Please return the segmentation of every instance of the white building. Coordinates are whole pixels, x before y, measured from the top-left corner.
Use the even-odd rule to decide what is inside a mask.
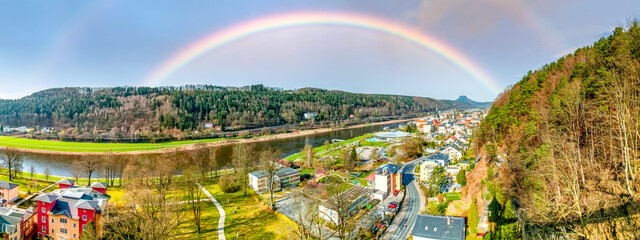
[[[360,209],[369,203],[372,190],[373,189],[358,185],[357,185],[344,192],[335,195],[319,206],[319,216],[333,224],[340,224],[340,220],[349,218]],[[339,208],[345,206],[349,207],[343,212],[338,212]]]
[[[273,189],[275,191],[279,191],[283,188],[292,188],[296,186],[300,183],[300,171],[295,169],[289,168],[282,168],[276,172]],[[270,181],[268,181],[268,175],[266,171],[262,170],[249,173],[249,184],[256,192],[260,193],[265,192],[270,190]]]
[[[402,184],[402,173],[400,170],[400,166],[393,164],[384,164],[374,171],[374,182],[373,186],[374,190],[374,195],[372,196],[376,199],[382,200],[386,198],[390,194],[396,191],[400,191]]]

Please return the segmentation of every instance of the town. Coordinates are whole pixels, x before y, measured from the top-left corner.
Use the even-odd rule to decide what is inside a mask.
[[[188,191],[196,197],[179,197],[185,194],[182,186],[177,189],[167,188],[168,194],[184,200],[172,203],[179,205],[200,204],[208,201],[210,205],[193,209],[217,212],[218,226],[212,235],[222,239],[231,234],[225,228],[225,216],[233,216],[240,208],[229,209],[219,196],[248,190],[256,193],[259,208],[278,216],[274,223],[284,221],[283,225],[289,224],[299,238],[380,239],[466,239],[470,233],[481,238],[488,230],[488,219],[479,219],[477,213],[471,221],[467,212],[468,204],[461,201],[467,180],[465,174],[474,168],[480,158],[473,156],[468,144],[473,140],[473,130],[487,113],[486,111],[447,111],[440,114],[437,110],[434,114],[407,122],[394,128],[385,127],[384,131],[370,133],[350,139],[333,139],[315,148],[309,145],[284,159],[278,158],[275,151],[256,152],[251,145],[241,144],[234,147],[234,162],[232,168],[200,169],[202,177],[193,179],[195,190]],[[33,237],[47,239],[87,239],[91,236],[103,236],[103,231],[109,231],[109,210],[126,204],[121,176],[120,185],[115,186],[113,179],[101,178],[87,179],[89,175],[77,173],[74,179],[31,173],[20,172],[21,177],[0,181],[2,204],[0,217],[4,220],[1,226],[8,239],[29,239]],[[189,174],[166,177],[175,181],[189,181]],[[6,151],[3,159],[19,158],[18,153]],[[191,158],[211,158],[197,153]],[[148,176],[153,181],[164,181],[156,176]],[[235,232],[237,238],[247,233]],[[211,190],[213,181],[218,190]],[[216,177],[206,181],[207,175]],[[209,191],[217,192],[214,197]],[[132,186],[135,180],[128,180]],[[26,186],[28,192],[20,188]],[[237,176],[244,173],[245,177]]]

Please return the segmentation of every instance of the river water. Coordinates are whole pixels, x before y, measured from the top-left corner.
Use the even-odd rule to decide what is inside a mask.
[[[307,144],[317,147],[323,145],[324,141],[335,139],[348,139],[360,136],[369,133],[381,131],[386,127],[395,128],[404,123],[394,123],[392,124],[386,124],[365,126],[357,128],[337,130],[328,132],[284,139],[278,139],[258,142],[254,143],[257,150],[272,148],[279,150],[283,154],[282,158],[301,151]],[[68,169],[72,164],[76,164],[80,156],[70,155],[42,154],[26,153],[22,168],[24,172],[29,173],[32,165],[34,168],[34,173],[44,174],[48,167],[50,175],[57,176],[71,177],[72,176]],[[219,146],[216,158],[220,166],[230,165],[233,145]],[[91,176],[100,178],[102,173],[98,171]]]

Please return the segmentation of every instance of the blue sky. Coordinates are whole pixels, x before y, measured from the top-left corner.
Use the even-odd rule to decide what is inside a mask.
[[[177,51],[202,37],[235,24],[271,15],[301,11],[350,12],[378,17],[409,26],[445,42],[472,59],[502,87],[515,83],[526,73],[609,34],[615,26],[624,25],[627,19],[639,17],[640,0],[605,1],[589,0],[539,0],[533,1],[511,0],[430,0],[384,1],[372,0],[350,1],[341,0],[305,1],[136,1],[112,0],[86,1],[23,1],[0,1],[0,98],[18,98],[46,88],[73,86],[104,87],[126,85],[137,86],[152,70]],[[261,83],[270,86],[285,88],[317,87],[355,92],[395,94],[453,99],[462,94],[476,100],[493,100],[495,95],[472,77],[441,56],[398,37],[362,29],[320,25],[273,30],[247,37],[208,52],[172,74],[160,85],[205,84],[235,86]]]

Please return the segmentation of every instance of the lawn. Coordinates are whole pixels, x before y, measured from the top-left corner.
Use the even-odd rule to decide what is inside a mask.
[[[28,177],[24,176],[20,178],[13,177],[11,181],[9,181],[9,176],[4,174],[3,174],[1,175],[0,176],[0,180],[7,182],[13,183],[19,185],[19,191],[24,192],[30,193],[36,192],[50,185],[51,185],[51,183],[40,181],[34,180],[36,181],[31,181]],[[57,189],[57,187],[53,187],[49,190]]]
[[[372,137],[374,135],[372,134],[366,134],[361,136],[349,139],[339,142],[332,143],[326,146],[325,145],[314,148],[312,151],[316,154],[320,153],[322,155],[330,155],[335,156],[339,154],[340,152],[340,148],[352,143],[361,141],[361,140]],[[300,158],[304,155],[303,154],[302,152],[298,152],[285,158],[287,160],[292,161]],[[328,153],[327,150],[332,150]]]
[[[195,232],[195,226],[193,223],[193,213],[187,205],[183,205],[185,214],[182,219],[181,223],[178,227],[178,234],[174,237],[177,239],[217,239],[218,236],[217,231],[217,226],[219,218],[219,213],[213,202],[202,202],[201,229],[200,235]]]
[[[178,141],[159,143],[98,143],[76,142],[68,142],[49,140],[43,140],[29,139],[14,137],[0,136],[0,146],[5,147],[50,151],[69,152],[105,152],[110,151],[115,152],[146,151],[178,147],[190,144],[214,142],[224,140],[223,138],[207,139],[182,141]]]
[[[451,200],[453,201],[462,199],[461,198],[461,193],[459,192],[452,192],[450,193],[443,193],[443,194],[446,198],[447,200]]]
[[[202,185],[220,202],[226,212],[225,229],[225,235],[227,239],[292,239],[296,237],[293,233],[295,227],[287,221],[282,220],[274,213],[263,209],[255,198],[261,199],[253,190],[248,190],[248,196],[244,196],[243,189],[235,193],[223,193],[215,182],[209,181]],[[216,239],[217,235],[216,230],[219,216],[218,211],[214,204],[206,202],[206,207],[203,211],[202,224],[204,231],[199,235],[195,234],[193,223],[189,219],[194,217],[187,212],[186,218],[180,226],[180,239]]]

